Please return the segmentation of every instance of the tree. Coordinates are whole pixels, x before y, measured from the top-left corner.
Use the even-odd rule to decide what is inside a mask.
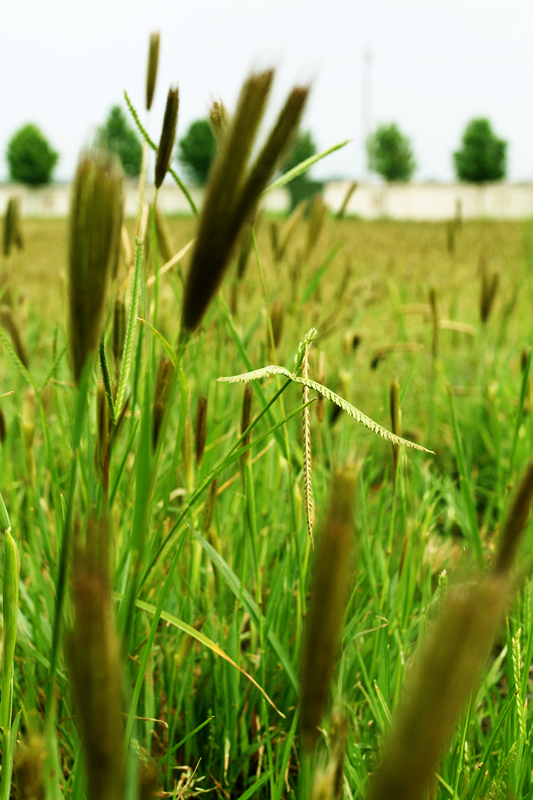
[[[118,105],[112,107],[104,124],[98,129],[97,140],[111,151],[115,153],[121,162],[126,176],[134,178],[140,175],[142,163],[142,145],[136,133],[130,126],[122,109]]]
[[[409,138],[403,135],[395,123],[380,125],[373,134],[368,137],[366,145],[370,170],[378,174],[388,182],[398,181],[407,183],[416,169],[416,165]]]
[[[316,154],[317,148],[310,131],[302,132],[299,133],[287,157],[282,165],[282,173],[285,173],[299,165],[300,163]],[[286,187],[290,195],[290,210],[292,211],[298,204],[301,200],[310,200],[323,189],[323,182],[315,181],[310,178],[307,172],[295,177]]]
[[[191,124],[186,134],[179,142],[177,160],[184,168],[189,178],[197,184],[204,185],[207,181],[208,176],[216,151],[216,142],[208,119],[198,119]]]
[[[8,144],[6,156],[11,180],[32,186],[37,186],[50,183],[53,171],[58,159],[58,153],[54,151],[43,134],[35,124],[27,124],[18,130],[13,136]]]
[[[454,165],[457,177],[460,181],[479,183],[502,180],[506,174],[506,158],[507,142],[497,137],[492,128],[489,120],[485,118],[477,118],[469,121],[462,138],[462,148],[453,154]]]

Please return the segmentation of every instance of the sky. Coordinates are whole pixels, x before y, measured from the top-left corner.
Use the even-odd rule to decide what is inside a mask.
[[[168,87],[177,84],[180,90],[179,139],[193,120],[205,116],[212,99],[221,99],[232,110],[244,79],[251,70],[274,65],[277,74],[266,125],[271,122],[293,84],[311,84],[312,89],[303,125],[310,130],[320,151],[349,138],[352,142],[314,167],[315,178],[341,177],[361,180],[367,177],[364,143],[367,133],[379,124],[393,122],[410,138],[418,167],[414,180],[453,181],[452,152],[458,148],[466,124],[472,117],[489,117],[497,134],[508,141],[508,178],[515,181],[533,181],[533,2],[525,0],[304,0],[0,0],[0,181],[8,178],[5,150],[12,134],[27,121],[38,125],[61,156],[54,176],[61,181],[71,179],[79,153],[126,89],[154,139],[158,141]],[[144,115],[145,77],[149,35],[154,30],[161,34],[160,64],[155,98],[148,121]]]

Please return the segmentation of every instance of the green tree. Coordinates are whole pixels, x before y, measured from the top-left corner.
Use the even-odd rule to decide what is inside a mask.
[[[398,181],[407,183],[411,178],[416,168],[416,164],[409,138],[402,134],[395,123],[380,125],[373,134],[368,137],[366,144],[369,169],[382,177],[388,182]]]
[[[130,126],[122,109],[118,105],[112,107],[104,124],[98,129],[97,140],[117,155],[122,164],[126,176],[134,178],[140,175],[142,163],[142,145],[136,133]]]
[[[202,185],[206,183],[216,151],[216,142],[208,119],[198,119],[191,124],[186,134],[179,142],[177,160],[185,170],[189,179],[198,184]]]
[[[13,136],[8,144],[6,155],[11,180],[32,186],[37,186],[50,183],[53,171],[59,157],[58,153],[54,151],[43,134],[35,124],[27,124],[18,130]]]
[[[489,120],[485,118],[477,118],[469,121],[462,138],[462,148],[453,154],[454,165],[457,177],[460,181],[479,183],[502,180],[506,174],[506,160],[507,142],[497,137],[492,128]]]
[[[311,157],[316,154],[317,148],[310,131],[302,132],[299,133],[287,157],[282,165],[282,174],[298,166],[303,161]],[[290,210],[292,211],[298,204],[302,200],[310,200],[323,189],[323,182],[315,181],[310,178],[307,171],[291,181],[286,187],[290,195]]]

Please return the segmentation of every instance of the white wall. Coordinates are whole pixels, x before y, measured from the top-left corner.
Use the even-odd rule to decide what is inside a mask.
[[[347,213],[371,219],[382,217],[409,220],[445,220],[455,216],[458,202],[460,204],[463,218],[519,219],[533,216],[533,184],[496,183],[479,186],[464,184],[402,184],[382,185],[362,184],[357,187],[348,204]],[[330,182],[325,188],[325,201],[334,212],[339,210],[350,186],[350,182]]]
[[[0,184],[0,215],[4,214],[9,198],[13,195],[19,196],[21,200],[21,215],[25,217],[66,217],[69,211],[70,197],[70,184],[56,185],[33,189],[21,185],[11,184]],[[190,205],[178,186],[164,185],[159,189],[158,204],[163,213],[172,214],[190,214]],[[266,208],[272,211],[282,212],[286,210],[289,204],[289,198],[287,190],[282,188],[275,191],[267,196],[265,204]],[[136,183],[126,183],[125,200],[125,216],[130,217],[135,217],[137,213],[138,201],[138,189]],[[203,195],[203,188],[188,188],[197,207],[201,206]],[[146,199],[153,199],[154,187],[148,187],[146,195]]]
[[[388,185],[362,184],[357,187],[348,204],[347,215],[357,215],[363,218],[373,219],[384,217],[401,220],[445,220],[455,216],[457,203],[461,204],[463,218],[521,219],[533,216],[533,184],[498,183],[481,186],[462,184],[402,184]],[[4,213],[10,195],[20,195],[22,215],[26,217],[64,217],[68,215],[70,186],[66,184],[34,189],[16,185],[0,184],[0,216]],[[165,185],[160,189],[159,202],[162,212],[170,214],[186,214],[190,212],[187,201],[177,186]],[[350,185],[348,181],[326,183],[324,192],[325,200],[333,212],[338,211]],[[288,190],[281,188],[267,196],[265,204],[268,210],[282,212],[288,208],[289,200]],[[125,208],[126,216],[136,216],[138,197],[136,184],[129,184],[126,189]],[[201,205],[203,189],[193,188],[191,192],[197,206]]]

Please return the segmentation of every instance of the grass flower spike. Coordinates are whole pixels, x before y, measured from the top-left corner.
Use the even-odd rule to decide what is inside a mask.
[[[156,189],[159,189],[170,167],[175,140],[178,114],[179,100],[179,89],[176,87],[169,89],[162,130],[160,141],[156,156],[155,173],[155,183]]]
[[[160,39],[159,31],[151,34],[150,39],[147,70],[146,89],[146,109],[150,110],[152,104],[155,88],[157,76],[159,55]]]
[[[72,368],[75,380],[79,382],[83,367],[88,355],[97,349],[107,287],[120,239],[123,202],[123,172],[116,158],[102,150],[95,150],[82,153],[72,188],[70,219],[69,266],[69,332]]]
[[[183,311],[183,326],[189,333],[197,328],[223,277],[243,225],[254,212],[260,197],[297,129],[307,100],[308,88],[295,88],[290,94],[265,144],[252,166],[248,168],[248,163],[266,106],[274,75],[272,69],[250,76],[243,86],[231,127],[224,139],[211,173],[199,226],[198,236],[186,284]]]

